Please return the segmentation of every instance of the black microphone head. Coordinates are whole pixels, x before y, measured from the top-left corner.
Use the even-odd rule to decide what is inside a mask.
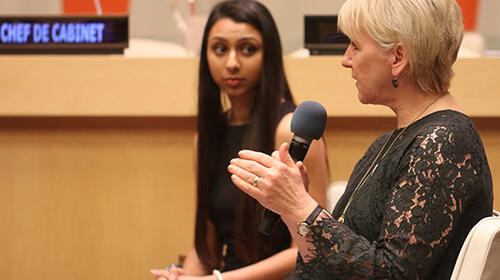
[[[322,135],[325,129],[327,117],[327,113],[325,108],[320,104],[316,102],[312,101],[306,101],[298,105],[292,117],[291,124],[291,131],[296,135],[302,138],[309,140],[315,139],[318,140]]]

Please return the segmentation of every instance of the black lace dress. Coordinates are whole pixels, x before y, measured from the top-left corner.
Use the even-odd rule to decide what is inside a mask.
[[[385,143],[390,143],[402,130],[397,130],[379,137],[371,146],[355,167],[344,194],[339,201],[331,216],[324,213],[314,223],[308,239],[314,246],[311,259],[304,261],[299,254],[296,269],[291,279],[449,279],[461,247],[469,231],[481,218],[491,215],[493,202],[491,174],[482,143],[476,129],[468,117],[458,112],[448,110],[433,113],[410,125],[396,141],[384,158],[380,158],[369,173],[365,182],[358,188],[345,214],[344,224],[337,221],[343,212],[350,196]]]

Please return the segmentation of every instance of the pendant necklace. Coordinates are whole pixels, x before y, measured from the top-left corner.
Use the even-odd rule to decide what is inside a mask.
[[[387,139],[382,147],[377,154],[375,158],[371,163],[369,167],[359,182],[350,196],[348,201],[341,215],[338,219],[339,223],[344,223],[345,214],[358,190],[363,186],[367,179],[373,175],[378,166],[377,160],[381,160],[385,158],[385,157],[393,146],[406,130],[410,126],[430,107],[440,99],[440,98],[445,95],[441,95],[436,98],[421,111],[408,126],[404,127],[401,132],[398,133],[382,156],[381,155],[388,143],[392,136]]]

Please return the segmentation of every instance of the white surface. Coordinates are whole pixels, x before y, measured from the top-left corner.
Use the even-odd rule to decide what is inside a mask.
[[[335,206],[337,202],[344,192],[346,187],[347,181],[336,181],[329,185],[327,189],[327,203],[328,211],[331,212]]]
[[[459,58],[479,58],[484,56],[485,51],[486,47],[486,43],[483,35],[482,35],[477,32],[465,32],[464,36],[458,55]]]
[[[131,38],[129,41],[129,48],[125,49],[124,54],[127,57],[188,57],[189,55],[186,49],[182,46],[176,43],[154,40],[138,38]]]
[[[478,279],[485,280],[489,280],[498,279],[500,272],[500,250],[500,217],[488,217],[483,219],[475,225],[469,233],[462,247],[452,274],[451,280],[474,280]]]

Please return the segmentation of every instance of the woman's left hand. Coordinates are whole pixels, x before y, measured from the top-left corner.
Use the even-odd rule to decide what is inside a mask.
[[[214,275],[200,276],[195,276],[183,275],[178,278],[178,280],[213,280],[215,276]]]
[[[177,280],[179,276],[183,275],[185,271],[181,268],[173,264],[164,269],[152,269],[150,272],[154,275],[155,279],[156,280]]]
[[[285,143],[280,146],[279,151],[273,152],[272,157],[263,153],[245,150],[239,152],[239,158],[232,159],[228,167],[228,171],[233,174],[231,178],[235,185],[243,191],[257,200],[263,206],[282,216],[282,218],[287,217],[296,220],[302,220],[315,208],[317,204],[307,192],[305,187],[308,183],[307,173],[304,166],[300,163],[295,163],[288,152],[288,144]]]

